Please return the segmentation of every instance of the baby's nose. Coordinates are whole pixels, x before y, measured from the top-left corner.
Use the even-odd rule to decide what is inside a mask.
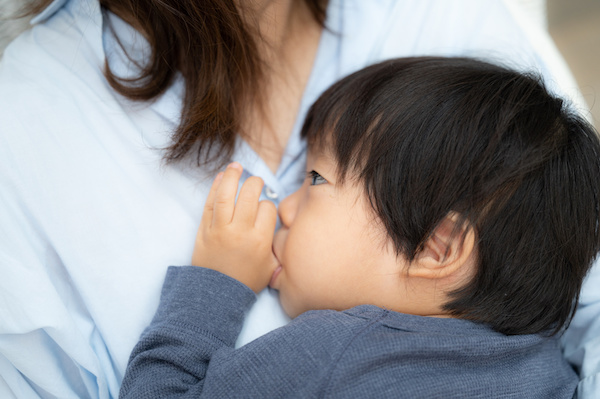
[[[298,206],[298,199],[300,195],[301,188],[285,198],[280,202],[278,210],[280,219],[282,224],[287,227],[290,227],[295,217]]]

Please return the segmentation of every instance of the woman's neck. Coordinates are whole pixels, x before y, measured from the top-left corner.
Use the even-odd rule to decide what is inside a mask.
[[[262,99],[258,104],[254,104],[243,124],[243,135],[246,140],[273,172],[277,170],[295,122],[305,88],[315,59],[322,28],[305,1],[291,0],[258,0],[251,2],[243,1],[245,8],[242,12],[249,26],[257,27],[257,47],[264,64],[264,81],[260,83],[264,92],[257,98]]]
[[[239,0],[238,5],[243,18],[248,26],[254,28],[257,38],[256,43],[263,59],[266,62],[283,58],[286,49],[290,43],[296,39],[298,31],[303,29],[307,23],[311,23],[314,20],[305,1],[291,0]]]

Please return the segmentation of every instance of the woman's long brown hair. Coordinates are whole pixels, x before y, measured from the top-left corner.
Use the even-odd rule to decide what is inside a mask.
[[[254,101],[260,94],[260,82],[263,70],[253,32],[245,23],[233,0],[100,0],[101,5],[132,25],[145,35],[152,51],[146,65],[141,65],[141,74],[131,80],[114,75],[107,61],[105,65],[105,75],[111,86],[119,93],[133,100],[144,101],[155,99],[167,90],[179,71],[185,80],[185,92],[180,124],[173,134],[173,139],[164,158],[168,162],[178,161],[189,155],[195,155],[198,166],[214,162],[219,166],[226,162],[232,155],[245,104]],[[304,0],[319,24],[324,25],[326,8],[324,0]],[[42,10],[53,0],[38,0],[27,10],[30,15]]]

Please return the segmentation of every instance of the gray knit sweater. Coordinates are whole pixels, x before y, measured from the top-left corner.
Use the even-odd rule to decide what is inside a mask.
[[[557,339],[531,335],[505,336],[485,326],[462,320],[424,317],[402,314],[367,305],[344,311],[311,311],[300,316],[284,327],[276,330],[238,349],[234,349],[234,343],[241,328],[245,312],[255,300],[255,294],[244,285],[216,271],[194,267],[171,267],[168,271],[157,313],[132,353],[121,390],[121,397],[134,398],[289,398],[572,398],[579,378],[561,356]]]

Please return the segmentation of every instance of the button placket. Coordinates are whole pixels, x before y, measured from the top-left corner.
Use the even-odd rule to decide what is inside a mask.
[[[276,200],[279,198],[279,194],[269,186],[266,186],[265,189],[265,196],[271,200]]]

